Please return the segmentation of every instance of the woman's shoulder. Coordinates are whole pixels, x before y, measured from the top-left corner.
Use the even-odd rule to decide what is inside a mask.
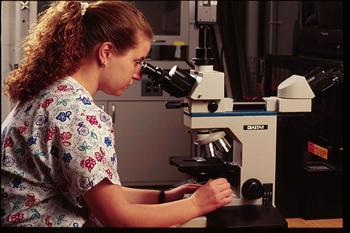
[[[70,108],[75,108],[71,110],[78,108],[95,108],[94,102],[90,94],[81,86],[77,84],[77,82],[69,78],[65,79],[59,80],[57,81],[45,90],[40,93],[39,98],[44,107],[53,107],[64,110]]]
[[[101,109],[96,106],[90,94],[75,81],[69,78],[57,81],[45,90],[40,93],[37,99],[34,104],[37,106],[38,111],[48,116],[50,120],[56,121],[57,120],[63,122],[67,119],[80,118],[84,117],[86,115],[95,115],[100,113]]]

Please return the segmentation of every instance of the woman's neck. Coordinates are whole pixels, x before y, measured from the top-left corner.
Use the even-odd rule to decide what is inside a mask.
[[[98,89],[98,69],[97,65],[93,62],[83,59],[79,68],[75,73],[70,76],[75,79],[80,84],[93,96],[95,95]]]

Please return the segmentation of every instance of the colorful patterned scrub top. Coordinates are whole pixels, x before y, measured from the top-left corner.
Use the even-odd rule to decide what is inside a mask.
[[[81,227],[90,217],[89,212],[82,198],[83,194],[105,178],[109,179],[114,184],[121,184],[117,172],[117,163],[114,145],[114,132],[111,117],[101,109],[95,105],[89,92],[70,76],[57,82],[40,93],[38,98],[16,106],[1,126],[1,226]]]

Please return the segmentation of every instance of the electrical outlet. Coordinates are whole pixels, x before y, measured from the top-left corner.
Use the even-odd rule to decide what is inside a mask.
[[[141,89],[141,95],[144,96],[161,96],[163,95],[162,90],[159,85],[156,86],[151,83],[153,82],[147,79],[142,79],[141,84],[142,88]]]

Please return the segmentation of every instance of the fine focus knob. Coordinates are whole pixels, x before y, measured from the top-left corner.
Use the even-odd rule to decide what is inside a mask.
[[[246,181],[245,181],[242,187],[242,196],[249,200],[253,200],[258,199],[262,197],[264,192],[263,186],[261,182],[258,180],[253,178]]]
[[[208,108],[209,112],[213,113],[214,112],[218,109],[218,104],[214,101],[212,101],[208,103]]]

